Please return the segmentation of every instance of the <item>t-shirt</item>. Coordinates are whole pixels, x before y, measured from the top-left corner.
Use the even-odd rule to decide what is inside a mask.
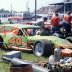
[[[51,22],[53,26],[59,26],[59,24],[60,18],[56,16],[54,16],[51,18]]]
[[[71,24],[71,16],[70,15],[66,15],[65,17],[64,15],[64,21],[69,22],[67,23]]]

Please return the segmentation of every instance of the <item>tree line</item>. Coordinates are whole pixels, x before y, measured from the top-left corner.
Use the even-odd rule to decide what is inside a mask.
[[[10,13],[12,11],[6,10],[2,8],[1,10],[0,8],[0,13]]]

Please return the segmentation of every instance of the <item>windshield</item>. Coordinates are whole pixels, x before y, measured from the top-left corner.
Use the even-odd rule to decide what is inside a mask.
[[[35,29],[22,29],[25,34],[31,36],[37,35],[38,33],[37,32],[42,30],[38,28],[39,29],[35,28],[37,29],[33,28]]]

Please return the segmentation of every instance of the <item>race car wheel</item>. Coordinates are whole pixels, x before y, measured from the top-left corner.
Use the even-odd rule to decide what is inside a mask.
[[[43,46],[41,42],[38,42],[35,46],[34,53],[35,51],[35,55],[39,56],[43,55]]]
[[[0,35],[0,49],[3,45],[3,39]]]
[[[54,49],[53,47],[55,46],[50,42],[46,40],[39,40],[40,41],[36,41],[34,44],[33,53],[37,56],[43,56],[41,55],[49,56],[53,53]]]
[[[65,39],[72,43],[72,36],[68,37]]]

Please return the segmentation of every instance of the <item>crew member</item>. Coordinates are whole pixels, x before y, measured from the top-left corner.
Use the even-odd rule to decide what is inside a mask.
[[[47,17],[45,17],[44,16],[43,21],[41,25],[42,29],[44,29],[44,22],[47,22]]]
[[[52,34],[58,31],[59,31],[59,25],[60,27],[59,23],[61,19],[58,17],[59,15],[56,11],[54,16],[52,16],[51,21],[52,26],[53,26],[52,30]]]
[[[64,21],[65,21],[70,25],[67,26],[68,30],[68,33],[71,33],[71,21],[72,19],[70,10],[69,12],[68,10],[67,15],[64,16]]]
[[[51,32],[49,31],[51,31],[48,24],[51,24],[48,22],[44,22],[44,24],[41,32],[40,33],[41,36],[47,36],[51,35]]]

